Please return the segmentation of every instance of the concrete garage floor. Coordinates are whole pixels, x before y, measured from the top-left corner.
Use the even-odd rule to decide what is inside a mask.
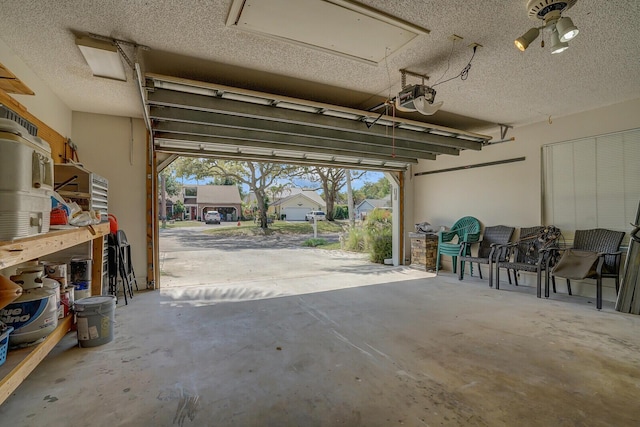
[[[451,426],[640,426],[640,317],[614,312],[611,302],[599,313],[587,299],[555,295],[551,300],[536,299],[534,289],[504,285],[502,290],[489,289],[486,282],[473,277],[460,283],[452,274],[433,275],[404,267],[394,268],[368,264],[362,257],[299,247],[283,238],[264,246],[244,241],[214,241],[193,230],[163,231],[162,250],[163,291],[140,292],[128,306],[117,306],[114,342],[95,348],[79,349],[71,333],[0,408],[1,426]]]

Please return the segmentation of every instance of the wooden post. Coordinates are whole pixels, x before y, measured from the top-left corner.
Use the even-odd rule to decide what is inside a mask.
[[[159,238],[157,208],[158,204],[157,185],[156,156],[150,133],[147,130],[147,142],[146,191],[147,195],[146,199],[147,223],[146,227],[147,231],[146,241],[147,245],[147,288],[158,289],[160,285],[159,280],[159,271],[155,268],[158,264],[158,245],[157,243]]]

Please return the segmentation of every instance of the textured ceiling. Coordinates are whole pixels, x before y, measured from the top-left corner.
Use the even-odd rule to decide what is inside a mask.
[[[466,80],[456,79],[437,86],[437,101],[445,101],[442,111],[427,117],[412,113],[411,118],[471,131],[489,131],[498,123],[519,125],[586,110],[640,97],[640,2],[636,0],[580,0],[566,13],[582,31],[565,53],[553,55],[536,40],[525,53],[515,49],[512,41],[536,23],[528,19],[525,0],[406,0],[402,1],[364,0],[360,3],[430,30],[430,34],[420,36],[378,65],[372,65],[328,53],[246,32],[225,25],[232,0],[134,0],[91,0],[75,1],[3,0],[0,18],[0,37],[72,110],[139,117],[143,109],[132,77],[126,83],[94,78],[74,42],[73,31],[93,33],[137,42],[153,49],[143,54],[145,71],[223,84],[366,110],[400,89],[400,69],[429,74],[430,84],[453,77],[465,67],[472,53],[469,43],[481,44]],[[448,37],[454,33],[465,39],[454,44]],[[408,83],[419,83],[409,76]]]

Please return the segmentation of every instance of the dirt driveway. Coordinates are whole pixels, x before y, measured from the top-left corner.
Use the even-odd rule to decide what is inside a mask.
[[[160,231],[160,264],[161,272],[160,285],[163,292],[178,293],[184,298],[185,293],[191,294],[191,301],[209,304],[213,301],[236,301],[292,295],[383,283],[431,276],[429,274],[406,267],[391,267],[369,262],[367,255],[341,251],[302,247],[302,243],[313,236],[309,235],[284,235],[237,237],[232,238],[206,234],[203,227],[165,229]],[[323,234],[322,237],[331,242],[338,241],[338,234]]]

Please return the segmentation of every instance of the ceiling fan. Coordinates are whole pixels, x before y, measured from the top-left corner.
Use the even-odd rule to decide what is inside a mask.
[[[543,21],[544,25],[537,27],[533,27],[520,37],[515,40],[515,45],[520,51],[524,51],[540,34],[540,30],[551,32],[551,54],[561,53],[569,47],[568,42],[577,36],[579,31],[570,18],[561,14],[576,4],[577,0],[528,0],[527,7],[528,14],[531,19],[539,19]]]

